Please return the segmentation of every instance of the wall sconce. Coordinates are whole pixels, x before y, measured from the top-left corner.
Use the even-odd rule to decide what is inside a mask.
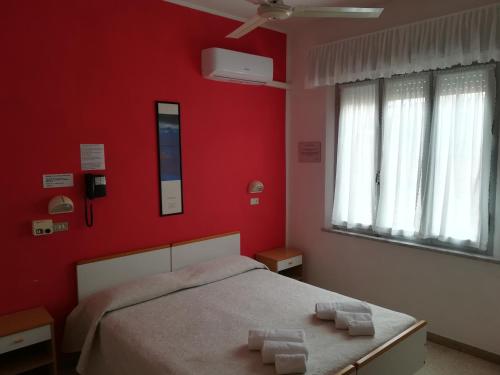
[[[264,189],[264,185],[261,181],[255,180],[254,180],[250,182],[248,186],[248,193],[262,193]]]
[[[70,213],[74,211],[74,206],[73,201],[68,197],[63,195],[59,195],[54,197],[50,200],[50,201],[48,205],[48,213],[51,214],[57,214]]]

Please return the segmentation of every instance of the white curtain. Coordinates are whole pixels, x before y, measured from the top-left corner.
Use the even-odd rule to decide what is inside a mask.
[[[428,189],[424,197],[426,203],[422,228],[423,238],[436,238],[443,241],[449,241],[486,250],[488,239],[488,206],[493,116],[496,85],[493,66],[471,68],[438,73],[435,82],[435,98],[430,145],[431,153],[428,180]]]
[[[378,113],[378,80],[373,82],[342,86],[340,93],[340,110],[335,191],[332,221],[333,225],[343,225],[349,228],[358,227],[368,227],[373,225],[376,209],[376,186],[375,179],[377,171],[377,147],[379,126]]]
[[[451,67],[459,64],[468,65],[474,62],[484,63],[493,60],[500,61],[500,3],[491,5],[424,21],[314,47],[309,52],[306,84],[309,88],[367,79],[387,78],[393,75]]]
[[[419,232],[420,226],[422,195],[422,172],[424,148],[426,135],[429,126],[430,74],[419,73],[411,76],[394,78],[385,80],[384,87],[380,181],[379,199],[376,222],[374,229],[382,233],[412,237]]]

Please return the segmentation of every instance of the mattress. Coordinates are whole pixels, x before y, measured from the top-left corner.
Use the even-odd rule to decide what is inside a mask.
[[[69,317],[65,335],[65,345],[69,351],[83,349],[83,355],[77,371],[83,374],[152,374],[275,374],[274,366],[262,364],[260,352],[247,350],[248,330],[254,328],[300,328],[306,331],[306,343],[309,349],[308,374],[331,374],[351,364],[417,322],[413,317],[371,304],[376,334],[372,337],[350,337],[346,331],[335,330],[333,322],[317,320],[314,315],[315,302],[353,300],[348,297],[294,280],[269,271],[261,264],[245,257],[229,257],[205,263],[211,266],[196,265],[194,270],[185,269],[165,275],[163,279],[157,277],[154,283],[143,279],[145,285],[122,287],[119,292],[121,301],[108,307],[115,293],[108,293],[105,298],[86,301]],[[154,290],[163,281],[176,284],[159,293]],[[143,287],[146,295],[138,299],[128,297],[127,290],[134,294]],[[181,281],[176,276],[179,272]],[[93,307],[85,306],[85,302]]]

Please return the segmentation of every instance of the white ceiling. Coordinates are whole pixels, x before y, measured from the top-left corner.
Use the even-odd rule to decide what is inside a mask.
[[[345,27],[346,23],[358,25],[363,29],[366,23],[378,23],[385,25],[394,25],[412,22],[426,18],[443,15],[496,2],[499,0],[283,0],[287,4],[293,6],[342,6],[365,7],[381,7],[385,8],[380,20],[352,20],[330,19],[291,19],[266,23],[264,27],[284,32],[298,31],[313,26],[326,28],[330,27],[334,28]],[[163,0],[169,2],[241,21],[245,21],[255,15],[257,6],[246,0]]]

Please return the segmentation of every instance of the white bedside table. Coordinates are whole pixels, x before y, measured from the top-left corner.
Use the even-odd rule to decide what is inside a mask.
[[[299,280],[303,280],[302,270],[303,256],[302,252],[294,249],[286,248],[278,248],[276,249],[260,252],[256,254],[256,260],[266,265],[271,271]]]
[[[31,370],[44,368],[53,375],[57,375],[55,343],[54,334],[53,319],[44,308],[40,307],[34,309],[26,310],[0,317],[0,375],[12,375]]]

